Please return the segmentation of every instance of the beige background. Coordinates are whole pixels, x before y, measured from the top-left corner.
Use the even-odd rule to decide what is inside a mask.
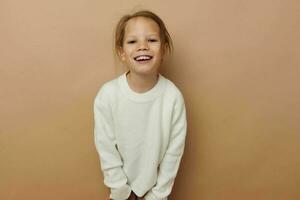
[[[188,134],[185,153],[170,200],[241,200],[300,200],[300,116],[300,79],[300,37],[300,4],[298,0],[262,0],[246,1],[234,0],[224,1],[220,0],[150,1],[143,0],[139,1],[59,0],[49,1],[27,0],[0,0],[0,188],[0,200],[85,200],[102,200],[105,193],[99,161],[93,142],[93,121],[92,104],[97,91],[103,83],[115,77],[125,69],[116,67],[112,52],[112,38],[114,25],[122,15],[134,9],[145,8],[151,9],[163,18],[174,40],[175,51],[172,58],[166,60],[162,70],[163,74],[178,85],[185,97],[188,115]]]

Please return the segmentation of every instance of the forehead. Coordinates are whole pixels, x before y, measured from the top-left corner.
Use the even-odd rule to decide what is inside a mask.
[[[142,35],[147,34],[155,34],[159,35],[160,30],[158,25],[153,19],[144,17],[136,17],[131,19],[126,23],[125,30],[125,37]]]

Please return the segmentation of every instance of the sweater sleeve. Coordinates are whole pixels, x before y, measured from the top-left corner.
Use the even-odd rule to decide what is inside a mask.
[[[103,172],[104,178],[104,184],[110,188],[110,199],[117,200],[125,200],[130,196],[131,190],[130,186],[127,183],[127,178],[123,170],[123,163],[120,155],[117,149],[114,131],[113,124],[113,120],[110,109],[108,105],[109,105],[105,100],[104,96],[103,91],[100,90],[94,101],[94,133],[95,145],[98,152],[100,158],[101,168]]]
[[[177,100],[172,118],[171,132],[170,141],[166,152],[159,166],[158,175],[157,181],[154,187],[146,194],[145,199],[148,200],[167,200],[168,195],[170,194],[173,186],[184,150],[186,134],[187,126],[186,115],[186,111],[185,107],[184,100],[181,93],[178,100]]]

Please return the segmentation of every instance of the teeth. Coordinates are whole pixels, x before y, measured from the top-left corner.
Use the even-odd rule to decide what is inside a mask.
[[[134,58],[134,59],[138,61],[145,60],[149,60],[153,57],[152,56],[144,55],[140,55],[142,56],[138,56]]]

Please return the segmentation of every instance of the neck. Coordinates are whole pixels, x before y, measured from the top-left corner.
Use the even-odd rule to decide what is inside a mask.
[[[132,90],[138,93],[143,93],[148,91],[153,88],[156,84],[158,80],[158,73],[147,75],[141,75],[133,73],[129,71],[126,75],[128,82],[129,85]]]

